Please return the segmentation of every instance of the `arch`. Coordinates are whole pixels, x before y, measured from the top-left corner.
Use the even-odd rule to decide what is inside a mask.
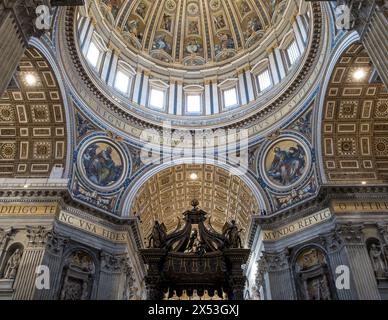
[[[206,159],[193,162],[189,159],[183,158],[154,167],[140,177],[128,188],[122,204],[122,217],[131,217],[136,216],[140,221],[140,227],[143,237],[148,235],[151,231],[154,220],[158,220],[165,223],[169,232],[175,229],[182,214],[185,210],[190,208],[190,201],[194,198],[200,198],[200,207],[211,215],[211,224],[217,229],[221,229],[226,220],[234,218],[244,230],[244,237],[248,234],[250,222],[250,215],[269,207],[264,199],[262,191],[249,173],[237,176],[229,174],[227,170],[231,170],[231,166]],[[198,182],[193,183],[188,176],[193,172],[198,173]],[[140,198],[145,194],[151,198],[152,204],[147,202],[146,207]],[[158,195],[152,191],[156,185],[163,187],[158,190]],[[169,197],[166,202],[165,197],[172,192],[173,198]],[[225,197],[225,203],[220,202],[221,197]],[[229,189],[222,183],[229,184]],[[171,175],[175,178],[167,178]],[[236,193],[239,197],[233,197]],[[214,195],[214,199],[208,199]],[[158,210],[157,213],[151,210]]]
[[[329,258],[326,251],[320,246],[316,244],[307,244],[296,250],[291,259],[292,263],[292,269],[296,292],[299,299],[310,300],[326,300],[337,299],[337,296],[330,265]]]
[[[73,103],[71,97],[67,88],[64,83],[64,78],[54,53],[50,50],[48,46],[38,38],[31,38],[29,44],[40,51],[47,60],[55,75],[62,97],[66,119],[67,137],[67,141],[66,164],[65,169],[63,177],[69,177],[71,173],[72,163],[72,150],[74,150],[75,144],[75,127]]]
[[[31,44],[23,56],[10,84],[0,100],[0,117],[1,127],[0,152],[2,160],[0,167],[0,178],[23,178],[20,182],[24,184],[26,178],[46,178],[62,179],[66,174],[65,170],[69,157],[67,120],[64,104],[66,94],[61,90],[59,81],[51,65],[41,50]]]
[[[372,80],[373,68],[370,58],[361,43],[352,43],[341,54],[330,75],[330,80],[324,95],[321,118],[321,128],[321,153],[325,175],[328,183],[339,184],[353,184],[382,183],[388,179],[386,169],[388,165],[386,158],[388,154],[388,141],[386,121],[388,117],[388,97],[384,83]]]
[[[344,51],[353,43],[359,40],[358,32],[352,32],[347,34],[339,41],[330,58],[330,63],[323,72],[326,75],[321,83],[321,87],[317,96],[316,101],[315,114],[314,116],[313,127],[317,128],[313,138],[315,142],[317,155],[317,161],[318,171],[321,179],[323,183],[327,183],[325,172],[323,165],[322,148],[321,142],[322,138],[321,131],[321,121],[323,113],[325,96],[330,80],[332,73],[338,60]]]

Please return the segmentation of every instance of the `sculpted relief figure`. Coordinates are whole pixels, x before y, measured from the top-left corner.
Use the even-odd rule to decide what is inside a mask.
[[[66,280],[65,281],[64,286],[63,286],[60,298],[62,300],[79,300],[83,299],[86,300],[85,298],[85,294],[83,294],[84,289],[85,289],[81,283],[68,279]]]
[[[309,300],[329,300],[331,299],[330,295],[330,291],[326,277],[323,274],[321,277],[308,281],[307,288],[308,297],[306,298]]]
[[[16,249],[14,253],[11,256],[8,261],[5,269],[3,278],[6,279],[15,279],[20,263],[22,255],[22,251],[20,249]]]

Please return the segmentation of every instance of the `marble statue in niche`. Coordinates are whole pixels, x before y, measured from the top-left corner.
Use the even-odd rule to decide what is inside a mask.
[[[367,244],[368,249],[369,255],[373,269],[375,273],[376,277],[380,278],[384,276],[386,269],[385,261],[383,253],[381,249],[380,242],[376,239],[372,239],[369,241],[367,239],[367,243],[369,242],[369,244]]]
[[[8,260],[5,267],[3,274],[3,279],[15,279],[19,268],[22,256],[22,250],[18,247],[12,254]]]
[[[110,144],[105,142],[95,142],[87,146],[82,156],[82,163],[87,179],[99,186],[104,187],[112,185],[118,181],[122,175],[123,171],[123,160],[117,149]]]
[[[272,152],[268,152],[265,160],[266,172],[271,182],[281,186],[287,186],[291,185],[300,179],[306,170],[307,157],[304,149],[299,143],[289,140],[285,140],[277,143],[271,148]]]
[[[313,248],[309,249],[306,249],[298,255],[295,265],[295,269],[297,284],[297,288],[300,298],[306,300],[329,300],[334,299],[330,285],[330,274],[325,255],[319,249]]]

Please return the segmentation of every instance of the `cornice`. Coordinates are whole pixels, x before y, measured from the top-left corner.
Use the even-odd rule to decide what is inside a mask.
[[[302,218],[325,208],[330,207],[330,202],[337,199],[346,200],[361,200],[380,199],[385,200],[388,193],[388,185],[377,186],[322,186],[317,194],[314,198],[299,204],[291,208],[273,213],[269,215],[265,216],[256,215],[252,217],[250,229],[250,233],[248,237],[248,247],[252,246],[254,242],[256,233],[259,226],[273,227],[273,225],[282,224],[286,224],[292,221]]]

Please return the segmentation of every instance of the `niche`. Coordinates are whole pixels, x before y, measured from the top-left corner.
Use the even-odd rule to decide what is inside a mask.
[[[16,278],[18,270],[20,266],[21,261],[23,252],[23,248],[22,244],[18,243],[15,243],[11,245],[7,251],[4,261],[3,265],[0,271],[0,279],[14,280]]]
[[[314,247],[303,249],[296,257],[294,267],[294,271],[296,282],[296,287],[299,299],[306,300],[329,300],[336,299],[335,290],[331,276],[330,270],[327,261],[326,256],[322,250]]]
[[[89,300],[91,295],[95,274],[95,265],[91,255],[82,250],[77,250],[70,254],[65,261],[62,274],[61,286],[59,296],[59,300]]]
[[[388,263],[388,247],[386,246],[382,247],[380,241],[375,238],[368,238],[366,241],[366,245],[369,256],[376,278],[386,278],[388,275],[388,269],[387,271]]]

